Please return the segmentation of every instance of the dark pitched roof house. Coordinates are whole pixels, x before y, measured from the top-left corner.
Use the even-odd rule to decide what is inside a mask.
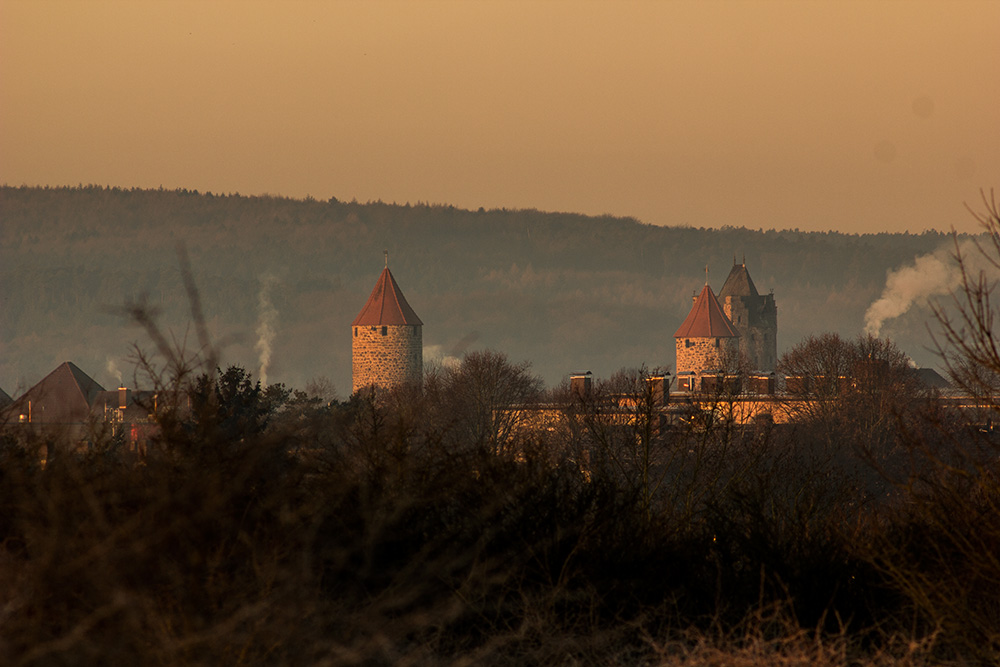
[[[940,375],[937,371],[931,368],[912,368],[910,370],[913,376],[927,388],[936,389],[949,389],[953,388],[951,383],[944,377]]]
[[[674,338],[697,338],[701,337],[718,338],[737,338],[739,334],[728,319],[709,285],[706,284],[701,292],[696,298],[689,314],[675,334]]]
[[[366,304],[353,322],[351,326],[404,325],[422,325],[423,323],[407,302],[390,271],[387,266],[381,274]]]
[[[12,403],[13,403],[13,399],[0,387],[0,409],[4,408]]]
[[[64,424],[85,422],[90,414],[91,405],[104,388],[71,362],[64,362],[48,375],[17,399],[10,409],[18,415],[29,415],[32,422],[52,424]]]
[[[719,298],[723,299],[728,296],[750,296],[757,297],[759,294],[752,280],[746,267],[745,263],[737,265],[734,261],[734,265],[723,286],[719,294]]]

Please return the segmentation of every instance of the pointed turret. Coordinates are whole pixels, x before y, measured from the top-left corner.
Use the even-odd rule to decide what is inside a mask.
[[[406,299],[389,269],[386,265],[367,301],[352,324],[352,390],[356,393],[360,389],[374,385],[386,388],[422,381],[422,322]]]
[[[674,338],[734,338],[740,335],[729,320],[709,285],[706,284],[701,292],[695,299],[690,313],[675,334]]]
[[[745,264],[734,264],[734,265],[727,278],[719,294],[719,298],[723,300],[728,296],[744,296],[759,297],[759,294],[750,276]]]
[[[388,267],[386,267],[381,274],[367,302],[353,322],[351,326],[376,325],[419,325],[423,324],[406,300]]]
[[[732,365],[739,348],[740,334],[730,321],[710,287],[707,283],[694,301],[691,311],[675,334],[676,354],[676,369],[679,385],[693,391],[701,387],[700,378],[707,373],[713,374],[724,371]]]
[[[777,312],[773,294],[760,295],[744,262],[734,265],[719,295],[719,299],[726,314],[741,336],[740,345],[741,355],[751,370],[766,372],[775,371],[777,356]]]

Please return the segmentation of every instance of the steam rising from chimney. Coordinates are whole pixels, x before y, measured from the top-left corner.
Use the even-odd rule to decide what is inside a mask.
[[[123,381],[122,374],[118,368],[114,359],[110,357],[106,357],[106,372],[117,380],[118,386],[121,386]]]
[[[948,245],[932,253],[916,257],[912,264],[890,272],[881,297],[871,304],[865,313],[865,333],[878,337],[885,322],[905,314],[914,306],[925,306],[930,298],[951,294],[961,283],[961,270],[955,258],[955,246]],[[972,241],[964,241],[958,247],[968,272],[974,275],[986,267],[982,256]]]
[[[270,363],[272,351],[272,344],[276,331],[278,314],[270,299],[270,291],[277,280],[273,275],[265,274],[260,279],[261,284],[258,299],[258,323],[256,331],[258,338],[255,348],[258,352],[260,365],[259,374],[259,379],[262,386],[267,386],[267,371]]]

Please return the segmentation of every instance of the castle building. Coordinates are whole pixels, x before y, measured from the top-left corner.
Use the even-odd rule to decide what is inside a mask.
[[[385,262],[386,266],[380,276],[366,304],[352,323],[352,392],[374,385],[385,388],[422,381],[422,322],[408,303]]]
[[[679,386],[682,390],[697,391],[699,379],[706,371],[725,371],[736,360],[740,347],[740,334],[730,321],[707,282],[700,294],[695,297],[691,311],[675,334],[676,354],[676,370]]]
[[[768,373],[775,370],[777,361],[777,311],[773,294],[759,294],[750,276],[745,263],[737,264],[734,257],[734,264],[719,294],[719,299],[723,309],[730,322],[740,335],[739,343],[740,355],[751,371]]]

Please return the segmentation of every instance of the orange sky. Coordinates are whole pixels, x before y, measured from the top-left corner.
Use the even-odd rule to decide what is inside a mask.
[[[15,185],[103,184],[345,199],[447,203],[466,208],[529,208],[636,216],[644,222],[675,225],[887,231],[976,228],[963,203],[978,205],[980,189],[1000,186],[1000,2],[437,2],[68,2],[0,0],[0,182]]]

